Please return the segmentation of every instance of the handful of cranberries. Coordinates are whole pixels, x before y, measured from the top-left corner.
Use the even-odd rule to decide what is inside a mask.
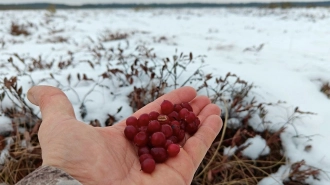
[[[137,118],[133,116],[127,118],[124,133],[127,139],[133,142],[138,148],[138,155],[142,170],[147,173],[150,173],[154,171],[156,163],[163,163],[170,157],[175,157],[180,151],[180,146],[178,145],[185,137],[185,133],[192,135],[197,131],[200,121],[198,117],[193,112],[192,108],[189,103],[173,104],[169,100],[164,100],[161,105],[161,114],[155,111],[148,113],[142,114]]]

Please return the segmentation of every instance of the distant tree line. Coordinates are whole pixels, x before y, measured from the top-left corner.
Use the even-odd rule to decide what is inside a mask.
[[[211,3],[188,3],[166,4],[155,3],[153,4],[139,4],[135,3],[129,4],[118,4],[114,3],[110,4],[86,4],[78,6],[72,5],[59,4],[43,3],[17,4],[0,4],[0,10],[4,10],[27,9],[49,9],[49,7],[60,9],[91,9],[114,8],[217,8],[221,7],[228,8],[242,8],[246,7],[267,8],[284,8],[307,7],[330,7],[330,1],[326,1],[324,2],[290,2],[268,3],[229,3],[225,4]]]

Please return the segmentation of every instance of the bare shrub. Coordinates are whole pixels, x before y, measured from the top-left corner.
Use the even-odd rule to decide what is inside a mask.
[[[107,42],[119,40],[127,39],[129,35],[128,33],[124,33],[118,32],[113,33],[109,31],[108,31],[102,35],[100,35],[102,36],[98,39],[103,42]]]
[[[1,95],[1,101],[6,97],[12,100],[14,107],[10,108],[2,109],[1,113],[8,117],[12,119],[12,132],[6,134],[2,133],[1,140],[3,150],[6,146],[8,153],[6,156],[4,164],[0,164],[0,181],[9,184],[14,184],[37,168],[42,164],[41,151],[37,135],[38,131],[41,121],[41,119],[32,112],[32,108],[28,106],[28,105],[24,98],[26,96],[22,92],[22,87],[17,87],[17,77],[15,76],[8,79],[4,77],[4,81],[2,82]],[[21,131],[23,127],[25,131]]]
[[[330,83],[328,82],[326,83],[324,83],[321,88],[321,92],[325,94],[329,99],[330,97]]]
[[[16,36],[22,35],[26,36],[30,35],[29,31],[28,30],[28,26],[26,25],[20,24],[22,25],[12,22],[10,29],[10,34]]]

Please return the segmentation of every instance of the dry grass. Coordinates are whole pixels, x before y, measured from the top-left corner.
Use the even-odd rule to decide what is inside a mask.
[[[36,135],[30,136],[29,133],[25,133],[24,136],[18,134],[18,135],[12,138],[13,142],[10,146],[9,155],[6,161],[2,167],[1,165],[0,181],[9,184],[14,184],[36,169],[42,164],[41,151],[38,141],[35,141],[37,137]],[[29,147],[22,146],[23,139],[24,137],[24,142],[28,142]]]
[[[5,163],[1,165],[0,178],[0,182],[4,182],[8,184],[14,184],[37,168],[42,165],[41,150],[37,135],[38,129],[41,122],[40,120],[34,126],[27,129],[23,134],[18,131],[18,126],[25,123],[21,123],[15,122],[13,124],[13,131],[10,137],[7,138],[6,144],[8,148],[8,154],[6,158]],[[16,119],[17,121],[20,119]]]
[[[237,129],[239,130],[224,128],[214,142],[197,171],[192,184],[257,184],[262,179],[277,171],[280,166],[285,164],[285,159],[281,154],[282,146],[278,135],[285,130],[283,129],[274,133],[266,131],[261,136],[266,140],[271,152],[266,156],[261,157],[256,160],[252,160],[242,155],[242,151],[247,147],[242,147],[236,150],[235,154],[231,156],[223,155],[223,151],[224,147],[229,147],[240,143],[256,134],[252,131]]]

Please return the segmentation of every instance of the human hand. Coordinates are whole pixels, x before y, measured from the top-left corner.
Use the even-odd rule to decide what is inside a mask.
[[[160,104],[165,99],[169,100],[174,103],[189,102],[193,108],[194,112],[199,118],[201,122],[200,128],[192,137],[188,138],[176,157],[168,159],[165,163],[157,164],[155,171],[150,174],[144,173],[141,169],[135,146],[125,138],[124,131],[126,125],[124,120],[110,127],[93,127],[76,120],[71,103],[62,91],[54,87],[46,86],[35,86],[28,91],[28,99],[34,104],[40,107],[42,118],[42,123],[40,127],[38,135],[42,151],[43,165],[53,166],[63,170],[85,185],[98,184],[103,185],[114,184],[118,185],[123,184],[141,184],[145,185],[152,184],[190,184],[194,174],[210,146],[222,127],[222,122],[220,116],[220,110],[218,106],[211,104],[209,99],[205,96],[196,96],[196,91],[190,87],[183,87],[166,94],[134,113],[133,116],[137,117],[143,113],[148,113],[155,110],[160,112]]]

